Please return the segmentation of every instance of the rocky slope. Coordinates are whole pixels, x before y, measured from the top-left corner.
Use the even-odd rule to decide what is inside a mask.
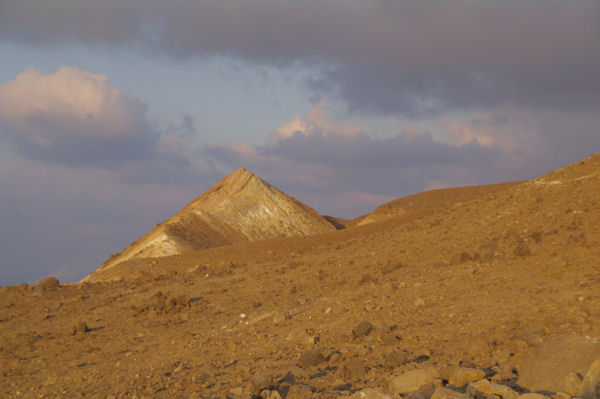
[[[292,198],[245,169],[241,168],[229,175],[167,220],[133,243],[121,253],[111,256],[97,272],[85,278],[84,281],[94,280],[100,274],[125,261],[143,258],[154,258],[184,253],[189,251],[250,241],[255,241],[278,237],[285,237],[315,234],[334,230],[333,225],[306,205]]]
[[[520,183],[521,182],[510,182],[497,184],[477,186],[440,189],[428,191],[400,198],[394,200],[379,206],[372,212],[357,218],[344,225],[349,228],[375,222],[410,213],[430,213],[442,211],[464,202],[472,201],[478,198],[486,197],[492,194],[506,189]]]
[[[600,333],[600,153],[539,178],[433,212],[411,212],[353,228],[308,236],[270,239],[199,250],[153,260],[141,258],[117,265],[106,272],[115,281],[59,285],[54,282],[0,288],[0,373],[0,397],[183,398],[401,398],[422,399],[465,398],[544,399],[596,398],[600,383]]]

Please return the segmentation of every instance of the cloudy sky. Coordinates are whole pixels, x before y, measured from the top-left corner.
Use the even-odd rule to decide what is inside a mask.
[[[111,252],[117,252],[238,167],[245,167],[322,213],[354,218],[393,198],[430,189],[532,178],[600,151],[600,3],[596,0],[311,1],[149,0],[0,0],[0,285],[31,282],[51,274],[72,282],[95,270]]]

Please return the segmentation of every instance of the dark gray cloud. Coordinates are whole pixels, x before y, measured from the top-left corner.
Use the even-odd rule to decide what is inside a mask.
[[[130,47],[153,53],[157,52],[178,58],[202,57],[216,55],[237,58],[252,62],[282,65],[300,62],[314,67],[309,85],[318,96],[337,95],[355,111],[419,117],[444,111],[510,103],[522,106],[568,109],[599,106],[600,100],[600,3],[593,0],[554,1],[540,0],[519,1],[509,0],[443,2],[433,5],[428,1],[294,2],[259,1],[250,3],[223,0],[198,2],[177,0],[168,3],[156,1],[108,1],[89,3],[66,1],[21,0],[3,3],[0,15],[0,38],[37,45],[76,43]]]

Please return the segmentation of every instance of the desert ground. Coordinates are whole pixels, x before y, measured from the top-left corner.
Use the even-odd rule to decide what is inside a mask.
[[[180,253],[166,256],[133,257],[101,267],[81,283],[63,284],[49,278],[39,283],[0,287],[0,398],[407,398],[415,399],[466,398],[597,398],[600,383],[600,154],[595,155],[533,180],[474,188],[437,190],[393,201],[353,221],[338,220],[346,228],[302,235],[254,240],[201,249],[182,246]],[[261,223],[258,217],[244,223]]]

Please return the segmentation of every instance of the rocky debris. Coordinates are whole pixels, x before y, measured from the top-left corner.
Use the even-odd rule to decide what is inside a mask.
[[[529,256],[533,253],[532,252],[530,247],[526,241],[521,239],[522,240],[519,240],[515,249],[514,254],[520,257],[525,257]]]
[[[420,390],[433,387],[433,381],[439,377],[439,373],[434,368],[425,368],[421,369],[416,369],[407,371],[397,376],[388,379],[387,384],[387,392],[393,395],[410,393],[420,391]]]
[[[403,264],[399,261],[390,261],[387,265],[382,268],[381,271],[384,274],[389,274],[402,268]]]
[[[180,309],[189,305],[190,298],[186,295],[183,294],[179,295],[169,296],[165,301],[165,307],[167,311]]]
[[[73,326],[71,331],[71,335],[81,335],[90,331],[91,331],[89,327],[87,325],[85,321],[78,321],[75,326]]]
[[[600,358],[592,363],[585,375],[582,383],[580,391],[580,395],[585,399],[595,399],[600,398]]]
[[[470,382],[478,381],[484,378],[486,374],[485,371],[479,369],[463,367],[454,367],[448,370],[448,382],[454,386],[460,388],[464,386]]]
[[[307,385],[303,384],[297,384],[291,386],[286,396],[286,399],[313,399],[313,393],[311,387]]]
[[[42,291],[50,290],[59,287],[60,283],[58,279],[54,277],[51,276],[43,279],[39,281],[38,286]]]
[[[252,392],[256,394],[270,387],[271,383],[271,379],[266,376],[261,374],[257,374],[252,376],[249,381],[252,389]]]
[[[584,375],[596,359],[600,358],[600,343],[597,339],[570,333],[539,344],[537,350],[525,358],[519,369],[518,385],[532,392],[544,391],[555,392],[565,392],[565,379],[568,374],[573,372]]]
[[[327,361],[319,349],[313,348],[315,349],[310,349],[303,352],[300,357],[297,363],[298,367],[304,368],[308,368],[316,366]]]
[[[348,381],[359,379],[363,377],[366,373],[366,368],[362,361],[358,357],[354,357],[349,359],[343,364],[342,369],[343,375],[345,380]]]
[[[393,399],[392,397],[381,392],[368,388],[370,389],[366,389],[356,392],[352,395],[346,398],[349,399]]]
[[[504,260],[505,256],[504,252],[496,243],[492,242],[488,242],[480,247],[478,254],[479,260],[483,263],[488,263],[490,264],[500,262]]]
[[[485,398],[491,395],[495,395],[504,399],[516,399],[518,396],[517,392],[516,392],[509,387],[505,385],[500,384],[491,382],[486,379],[476,382],[472,382],[468,384],[466,391],[468,395],[474,398]]]
[[[550,399],[550,397],[539,393],[523,393],[525,394],[520,394],[518,397],[518,399]]]
[[[471,398],[467,395],[461,392],[455,391],[455,390],[444,387],[438,387],[440,388],[436,388],[432,396],[431,395],[431,399],[468,399]]]
[[[272,390],[266,389],[262,391],[261,390],[260,397],[262,399],[282,399],[282,397],[278,390]]]
[[[360,339],[365,337],[369,335],[374,329],[373,324],[368,321],[364,321],[356,325],[352,330],[352,335],[353,339]]]
[[[450,260],[450,264],[452,265],[456,265],[464,263],[473,260],[473,258],[468,252],[462,251],[463,252],[458,252],[453,255]]]
[[[386,351],[383,356],[384,360],[384,366],[388,369],[393,369],[397,367],[401,366],[408,362],[408,357],[405,351],[395,349],[391,349],[393,350]]]
[[[572,396],[577,396],[581,388],[583,377],[575,372],[571,372],[564,376],[563,383],[563,388],[564,392]]]

